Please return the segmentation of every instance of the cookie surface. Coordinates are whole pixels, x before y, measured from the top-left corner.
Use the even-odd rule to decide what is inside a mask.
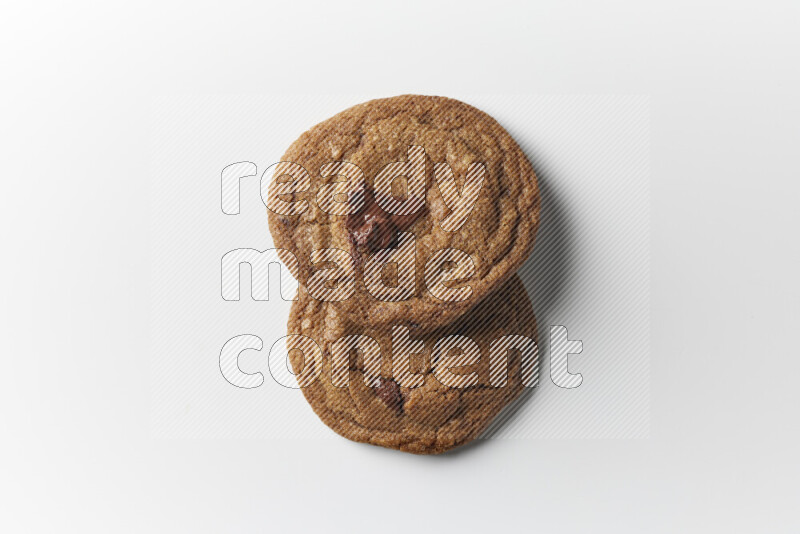
[[[311,338],[319,349],[314,359],[307,339],[292,335],[287,345],[290,361],[304,395],[314,411],[327,426],[348,439],[419,454],[437,454],[461,445],[477,437],[498,413],[522,391],[538,373],[537,353],[530,343],[536,340],[536,323],[531,304],[520,278],[514,275],[503,286],[451,325],[419,335],[411,328],[406,338],[388,328],[356,326],[329,303],[315,300],[302,288],[291,310],[287,331]],[[357,351],[351,342],[357,334],[363,342]],[[510,347],[509,338],[521,344]],[[523,344],[528,350],[523,357]]]
[[[424,329],[434,329],[456,319],[508,279],[530,255],[539,221],[539,191],[532,166],[511,136],[489,115],[465,103],[442,97],[408,95],[366,102],[352,107],[310,129],[292,144],[281,161],[294,163],[305,169],[308,186],[293,192],[270,191],[270,205],[294,206],[289,210],[269,210],[269,226],[276,248],[293,252],[298,262],[285,262],[294,276],[314,290],[308,278],[324,266],[319,257],[312,259],[312,252],[327,249],[343,251],[352,257],[353,293],[335,304],[355,322],[377,326],[402,323]],[[396,249],[413,235],[414,255],[410,257],[413,281],[407,293],[389,299],[365,283],[365,269],[379,251]],[[441,250],[454,249],[472,262],[471,274],[445,284],[450,291],[466,288],[457,301],[432,294],[425,267]],[[411,147],[423,148],[424,190],[418,195],[412,194],[410,181],[394,180],[389,199],[375,179],[391,164],[412,163]],[[453,200],[467,193],[466,183],[469,173],[482,168],[480,187],[464,219],[453,225],[458,207]],[[331,183],[348,182],[351,188],[320,205],[320,190],[333,191]],[[399,285],[401,273],[389,270],[379,273],[386,286]],[[270,187],[292,180],[279,164]],[[447,169],[435,167],[447,163],[451,172],[450,190],[446,188]],[[393,202],[406,208],[388,211],[384,208]],[[348,162],[349,168],[332,166],[331,162]]]

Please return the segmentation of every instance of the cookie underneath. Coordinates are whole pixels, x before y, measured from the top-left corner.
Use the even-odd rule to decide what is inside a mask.
[[[536,340],[536,323],[531,303],[520,279],[515,274],[509,281],[451,325],[415,336],[415,328],[409,328],[410,339],[424,341],[424,350],[408,359],[407,371],[424,380],[422,385],[413,388],[400,385],[411,376],[398,369],[392,374],[391,328],[356,326],[334,306],[311,298],[303,288],[292,307],[288,327],[289,334],[301,334],[314,340],[321,352],[322,368],[317,378],[301,390],[314,411],[327,426],[348,439],[419,454],[438,454],[462,445],[478,437],[499,412],[522,392],[522,353],[518,350],[509,350],[506,386],[494,387],[498,379],[490,380],[490,343],[505,335],[517,335]],[[472,339],[480,350],[480,360],[470,365],[453,367],[456,380],[463,384],[472,376],[475,383],[466,387],[447,387],[434,375],[433,348],[438,340],[455,334]],[[344,354],[335,348],[335,340],[357,334],[365,335],[375,340],[380,347],[381,359],[379,377],[373,373],[375,388],[364,383],[367,369],[363,351],[355,350],[347,351],[343,359],[335,360],[332,354]],[[315,365],[310,356],[307,362],[301,350],[290,350],[289,357],[295,373],[308,373],[307,365]],[[347,387],[337,387],[331,380],[332,366],[341,371],[336,375],[341,380],[344,366],[350,372]],[[448,357],[448,351],[439,351],[439,358]],[[536,368],[528,364],[527,373]]]

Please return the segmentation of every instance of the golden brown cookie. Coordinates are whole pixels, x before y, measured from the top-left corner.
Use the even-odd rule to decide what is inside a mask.
[[[479,302],[514,274],[531,253],[539,220],[540,197],[532,166],[511,136],[489,115],[460,101],[442,97],[406,95],[358,104],[311,128],[291,145],[282,159],[297,165],[278,164],[269,192],[269,224],[276,248],[287,250],[296,255],[296,263],[281,255],[296,277],[319,299],[329,300],[331,284],[313,284],[308,277],[344,262],[353,268],[345,271],[353,282],[351,292],[339,292],[335,305],[355,323],[378,326],[402,323],[428,330],[447,324]],[[405,267],[370,269],[381,262],[379,255],[403,250],[409,260]],[[370,273],[385,286],[365,283]],[[453,267],[452,278],[436,285]],[[343,252],[319,255],[326,248]],[[457,250],[457,256],[446,256],[445,250]],[[411,184],[423,184],[422,189],[415,189]],[[319,295],[327,287],[327,296]]]
[[[410,329],[405,330],[407,337],[393,329],[356,326],[332,304],[315,300],[301,287],[298,300],[293,303],[288,324],[290,361],[306,399],[322,421],[340,435],[352,440],[420,454],[437,454],[464,444],[477,437],[503,408],[521,393],[524,384],[531,386],[538,377],[538,354],[532,343],[536,341],[536,323],[531,303],[519,278],[515,275],[501,287],[451,325],[422,334]]]

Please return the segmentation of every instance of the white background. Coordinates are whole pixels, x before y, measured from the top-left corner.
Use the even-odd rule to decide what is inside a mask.
[[[0,323],[5,367],[0,380],[1,429],[0,530],[7,532],[222,532],[306,530],[386,532],[523,529],[542,532],[796,532],[798,492],[797,352],[792,343],[800,313],[796,150],[799,136],[797,4],[788,2],[621,2],[443,3],[428,1],[376,7],[375,3],[226,3],[224,11],[202,3],[19,3],[4,7],[0,26],[2,167],[5,173],[2,218],[4,296]],[[494,440],[447,457],[416,457],[337,440],[162,440],[151,436],[150,318],[149,101],[157,93],[396,93],[649,94],[651,99],[651,438],[639,440]]]

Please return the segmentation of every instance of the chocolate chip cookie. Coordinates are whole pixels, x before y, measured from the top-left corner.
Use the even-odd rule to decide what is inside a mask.
[[[398,323],[424,330],[436,329],[456,319],[510,278],[530,254],[539,222],[540,195],[532,166],[512,137],[489,115],[462,102],[444,97],[408,95],[360,103],[309,129],[287,149],[269,186],[269,226],[276,248],[290,252],[278,252],[292,272],[316,299],[329,301],[354,323],[380,327]],[[324,272],[333,268],[341,269],[340,286]]]
[[[505,284],[452,324],[423,334],[412,328],[363,326],[355,324],[332,303],[315,300],[302,286],[297,300],[293,303],[288,324],[289,359],[307,400],[320,419],[337,433],[352,440],[420,454],[441,453],[475,439],[505,406],[520,394],[524,386],[533,386],[538,378],[538,353],[536,347],[536,323],[531,303],[519,278],[515,274]]]

